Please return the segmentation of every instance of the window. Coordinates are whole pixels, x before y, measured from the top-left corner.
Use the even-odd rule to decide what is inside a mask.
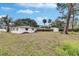
[[[3,29],[7,29],[7,27],[3,27]]]
[[[28,28],[24,28],[27,30],[28,30]]]
[[[18,31],[18,28],[16,28],[16,31]]]
[[[34,30],[34,28],[31,29]]]
[[[12,30],[15,30],[15,28],[12,28]]]

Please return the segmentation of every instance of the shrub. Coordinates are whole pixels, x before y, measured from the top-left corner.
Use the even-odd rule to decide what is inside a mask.
[[[77,42],[69,42],[67,41],[63,43],[63,45],[58,46],[55,51],[57,55],[70,56],[79,56],[79,43]]]
[[[4,48],[0,48],[0,55],[4,55],[4,56],[8,55],[8,50]]]

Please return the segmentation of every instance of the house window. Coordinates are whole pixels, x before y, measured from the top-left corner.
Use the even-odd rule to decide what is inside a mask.
[[[18,31],[18,28],[16,28],[16,31]]]
[[[15,28],[12,28],[12,30],[15,30]]]
[[[34,28],[31,29],[34,30]]]
[[[27,30],[28,30],[28,28],[24,28]]]
[[[7,29],[7,27],[3,27],[3,29]]]
[[[13,28],[10,29],[13,30]]]

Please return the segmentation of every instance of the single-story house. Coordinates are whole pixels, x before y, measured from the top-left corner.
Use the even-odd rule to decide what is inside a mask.
[[[1,26],[0,24],[0,32],[6,32],[6,26]]]
[[[36,28],[28,26],[13,26],[11,27],[10,28],[10,32],[13,33],[19,33],[17,34],[26,33],[33,33],[37,31],[38,31],[39,28]],[[7,27],[6,26],[2,26],[1,28],[0,26],[0,31],[2,31],[6,32]],[[54,27],[49,29],[52,30],[54,32],[59,32],[59,28]],[[45,28],[41,29],[42,30]]]
[[[27,26],[12,26],[14,27],[10,27],[10,32],[13,33],[19,33],[17,34],[24,33],[33,33],[37,31],[37,29],[33,27]],[[5,31],[6,33],[6,27],[4,27],[0,29],[0,31]]]
[[[36,32],[37,29],[33,27],[27,26],[17,26],[15,27],[11,27],[10,29],[11,33],[32,33]]]

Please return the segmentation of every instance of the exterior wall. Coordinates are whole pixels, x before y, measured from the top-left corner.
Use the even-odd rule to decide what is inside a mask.
[[[59,32],[59,28],[50,28],[54,31],[52,32]]]
[[[11,30],[11,33],[21,33],[25,32],[25,29],[23,28],[13,28],[13,30]]]
[[[35,27],[33,30],[32,28],[27,30],[29,31],[27,32],[32,33],[36,31]]]
[[[25,29],[27,28],[21,27],[11,27],[10,30],[11,33],[17,33],[18,34],[27,32],[28,33],[33,33],[38,29],[34,28],[28,28],[28,30]],[[59,28],[51,28],[53,32],[59,32]],[[6,32],[6,28],[2,28],[1,30],[0,28],[0,31],[2,31]]]
[[[12,30],[11,29],[11,33],[19,33],[17,34],[26,32],[31,33],[32,33],[36,31],[36,29],[32,30],[32,28],[28,28],[28,30],[27,30],[24,28],[16,28]]]
[[[57,28],[53,28],[53,32],[59,32],[59,29]]]
[[[6,27],[5,26],[1,26],[0,29],[1,32],[6,32]]]
[[[26,28],[28,27],[10,27],[10,32],[13,33],[22,33],[26,32],[31,33],[35,32],[37,30],[35,28],[31,28],[29,27],[27,31]],[[1,29],[0,27],[0,31],[6,32],[6,27],[2,27]]]
[[[6,29],[0,29],[1,32],[6,32]]]

